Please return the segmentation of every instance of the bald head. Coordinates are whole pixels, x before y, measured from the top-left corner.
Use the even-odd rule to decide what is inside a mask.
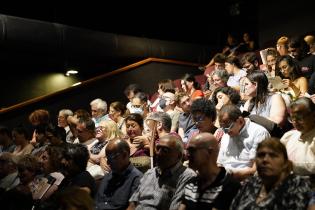
[[[217,140],[212,134],[208,133],[200,133],[193,137],[190,141],[190,143],[195,143],[196,146],[204,148],[211,148],[216,151],[218,150],[218,142]]]
[[[119,139],[115,139],[117,140],[113,140],[108,143],[105,150],[106,152],[107,162],[110,167],[111,167],[112,171],[116,173],[120,173],[124,171],[129,165],[129,161],[130,149],[129,145],[126,141]]]

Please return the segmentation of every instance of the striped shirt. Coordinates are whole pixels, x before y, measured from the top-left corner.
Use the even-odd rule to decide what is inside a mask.
[[[203,210],[215,208],[216,209],[228,209],[234,197],[237,193],[240,187],[240,183],[233,178],[223,167],[221,169],[215,180],[209,186],[202,190],[200,188],[200,176],[196,177],[193,179],[185,186],[184,195],[182,202],[186,207],[186,210],[194,209]]]

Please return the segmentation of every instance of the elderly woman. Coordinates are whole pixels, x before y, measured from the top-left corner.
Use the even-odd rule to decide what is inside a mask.
[[[205,94],[207,98],[211,97],[214,90],[220,87],[225,87],[227,86],[227,82],[229,78],[229,75],[227,71],[223,69],[224,70],[221,69],[213,71],[209,76],[208,75],[207,82],[205,88]]]
[[[122,134],[117,125],[114,121],[110,120],[105,120],[107,121],[100,121],[99,126],[96,130],[96,138],[99,140],[92,143],[94,144],[88,145],[88,149],[90,154],[90,157],[89,162],[96,164],[100,164],[100,159],[105,157],[105,146],[108,142],[113,140],[117,138],[121,138]]]
[[[310,183],[307,178],[296,175],[291,172],[292,168],[292,164],[288,157],[286,150],[283,144],[280,143],[279,139],[273,138],[269,138],[258,144],[255,162],[257,167],[258,176],[253,176],[247,180],[232,202],[231,209],[245,210],[268,209],[278,210],[279,209],[306,209],[307,206],[310,199]]]

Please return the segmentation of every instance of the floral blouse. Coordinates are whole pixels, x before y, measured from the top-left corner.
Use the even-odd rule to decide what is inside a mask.
[[[278,210],[282,209],[289,210],[295,210],[306,209],[308,205],[311,195],[311,190],[309,178],[300,176],[294,174],[290,174],[282,183],[268,193],[268,197],[257,204],[256,200],[260,192],[262,185],[261,179],[257,176],[252,177],[247,180],[234,199],[230,208],[234,210],[258,210],[262,209],[266,210]]]

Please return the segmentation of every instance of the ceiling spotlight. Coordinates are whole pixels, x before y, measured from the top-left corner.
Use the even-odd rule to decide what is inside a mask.
[[[68,76],[73,75],[78,73],[78,71],[76,70],[68,70],[65,75]]]

